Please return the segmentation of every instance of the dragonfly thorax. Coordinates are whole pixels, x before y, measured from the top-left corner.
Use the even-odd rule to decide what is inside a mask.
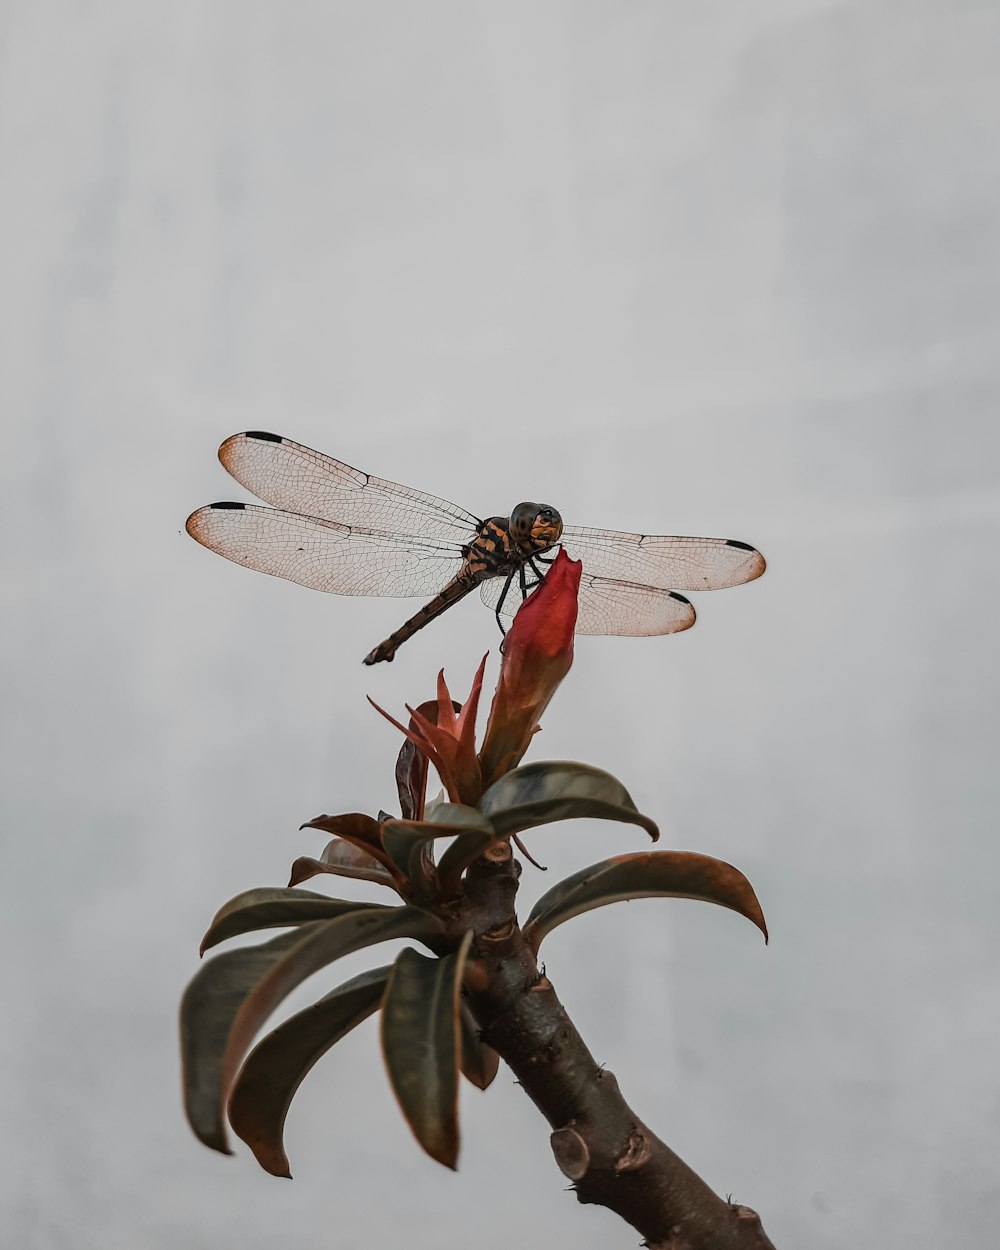
[[[511,538],[520,549],[531,553],[544,551],[556,544],[562,535],[563,523],[559,512],[550,506],[531,502],[521,502],[513,510],[509,520]]]

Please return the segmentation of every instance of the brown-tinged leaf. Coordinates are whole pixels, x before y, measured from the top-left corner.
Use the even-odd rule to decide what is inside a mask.
[[[478,809],[492,821],[498,835],[508,835],[554,821],[589,817],[633,823],[645,828],[655,842],[660,834],[654,821],[638,812],[628,792],[619,780],[603,770],[572,761],[543,761],[518,768],[506,773],[485,792],[477,805]]]
[[[231,899],[217,912],[202,941],[200,948],[200,954],[221,942],[239,934],[271,928],[299,925],[312,921],[334,919],[347,912],[364,908],[378,908],[382,905],[346,900],[333,899],[328,896],[310,891],[276,887],[264,887],[245,891]]]
[[[303,824],[300,828],[314,828],[343,839],[365,850],[386,867],[390,868],[390,862],[382,846],[380,822],[362,813],[346,813],[334,816],[321,815]]]
[[[295,860],[292,866],[289,887],[293,887],[319,874],[333,874],[344,877],[372,882],[395,888],[394,878],[377,860],[366,851],[355,845],[338,838],[331,841],[326,847],[319,858],[301,857]]]
[[[458,1008],[462,971],[473,933],[467,932],[458,951],[441,959],[430,959],[407,948],[398,956],[389,979],[382,1005],[382,1045],[390,1081],[404,1114],[420,1145],[430,1156],[452,1169],[456,1167],[459,1144],[457,1101],[460,1037]]]
[[[395,775],[401,813],[404,819],[419,820],[423,817],[428,767],[428,757],[417,748],[412,740],[407,739],[401,748],[396,762]],[[420,704],[415,711],[436,725],[439,711],[439,704],[437,698]],[[461,711],[461,705],[453,701],[453,710],[457,713]],[[416,729],[415,719],[411,717],[410,730]]]
[[[463,1002],[460,1006],[461,1057],[462,1072],[471,1083],[481,1090],[485,1090],[493,1081],[499,1068],[500,1056],[480,1039],[478,1027],[468,1007]]]
[[[579,914],[610,903],[644,897],[679,897],[714,903],[738,912],[757,926],[767,939],[767,929],[759,903],[750,883],[740,871],[726,862],[693,852],[665,851],[622,855],[590,866],[558,883],[537,901],[523,928],[525,939],[536,952],[543,938],[556,926]]]
[[[363,973],[346,982],[313,1005],[287,1019],[252,1049],[238,1076],[228,1106],[229,1120],[234,1131],[252,1150],[261,1166],[274,1176],[291,1176],[283,1142],[283,1129],[289,1106],[305,1075],[332,1046],[379,1007],[391,968],[386,966]]]
[[[258,1028],[287,994],[314,972],[350,952],[393,938],[408,937],[426,941],[440,934],[443,926],[434,916],[413,906],[367,907],[350,911],[336,919],[307,923],[260,946],[246,947],[216,956],[205,964],[188,985],[181,1003],[181,1048],[186,1111],[193,1131],[206,1145],[229,1154],[223,1116],[224,1105],[239,1066]]]
[[[399,751],[395,768],[395,777],[401,813],[405,819],[419,819],[422,811],[429,765],[427,757],[418,749],[413,741],[406,739]]]
[[[481,771],[475,745],[475,721],[485,668],[485,655],[474,677],[470,694],[465,704],[456,712],[457,705],[451,696],[442,670],[438,673],[436,714],[431,718],[406,705],[411,717],[409,729],[405,733],[434,766],[454,803],[473,802],[481,795],[483,788]]]

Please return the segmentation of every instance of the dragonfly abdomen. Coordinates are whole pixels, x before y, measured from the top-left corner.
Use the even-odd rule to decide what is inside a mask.
[[[373,665],[382,661],[391,662],[398,648],[424,626],[477,587],[487,574],[483,572],[462,572],[446,585],[439,594],[410,618],[396,631],[371,651],[363,661],[366,665]]]
[[[364,664],[371,665],[383,661],[391,662],[398,648],[424,626],[489,578],[506,575],[515,570],[528,559],[528,553],[519,551],[511,539],[508,518],[492,517],[479,524],[474,540],[463,551],[465,561],[462,571],[446,585],[439,594],[365,657]]]

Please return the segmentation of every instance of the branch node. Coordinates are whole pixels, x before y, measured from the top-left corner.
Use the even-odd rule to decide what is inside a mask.
[[[577,1131],[569,1125],[554,1131],[550,1137],[550,1143],[556,1162],[563,1174],[576,1183],[585,1176],[590,1164],[590,1153],[587,1144]]]
[[[625,1149],[615,1162],[614,1169],[616,1173],[636,1170],[648,1162],[651,1154],[649,1144],[644,1134],[637,1129],[633,1129],[629,1136]]]
[[[477,940],[479,944],[498,944],[508,942],[517,928],[516,921],[508,921],[478,935]]]
[[[490,863],[495,866],[504,864],[510,861],[512,857],[512,851],[509,842],[503,841],[498,841],[486,849],[483,853],[482,857]]]

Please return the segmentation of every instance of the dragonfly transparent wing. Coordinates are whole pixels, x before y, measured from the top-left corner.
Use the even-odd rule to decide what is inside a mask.
[[[561,541],[571,557],[582,560],[586,574],[674,590],[711,590],[735,586],[755,579],[764,572],[765,562],[760,553],[745,543],[724,539],[631,534],[617,531],[565,526]]]
[[[480,521],[462,508],[435,497],[368,474],[286,438],[263,432],[246,432],[227,438],[218,451],[220,460],[229,473],[259,499],[282,510],[355,527],[360,526],[386,533],[408,534],[460,544],[471,542]]]
[[[434,595],[462,568],[462,552],[455,544],[409,535],[388,534],[282,510],[243,504],[215,504],[199,509],[187,519],[187,532],[204,546],[241,565],[323,591],[345,595],[401,597]]]
[[[576,634],[628,636],[653,636],[679,632],[692,627],[696,618],[695,610],[689,601],[681,595],[660,588],[584,574],[581,579]],[[483,602],[495,610],[506,580],[500,576],[483,582],[480,592]],[[516,577],[505,599],[501,615],[512,616],[520,606],[521,597]]]

